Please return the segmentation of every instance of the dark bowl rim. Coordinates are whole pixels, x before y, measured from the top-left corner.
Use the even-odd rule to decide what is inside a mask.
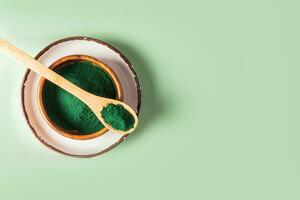
[[[39,59],[44,53],[54,46],[58,44],[63,42],[75,40],[79,40],[92,41],[102,45],[106,46],[120,55],[120,56],[127,64],[131,71],[134,75],[134,78],[137,85],[138,103],[137,110],[137,114],[139,115],[141,104],[141,88],[139,80],[133,66],[127,58],[116,48],[105,42],[101,40],[89,37],[81,36],[74,36],[72,37],[67,37],[56,41],[52,43],[51,43],[41,50],[35,57],[35,59]],[[70,156],[80,158],[88,158],[97,156],[107,152],[111,150],[118,145],[128,137],[128,135],[124,135],[122,138],[112,145],[106,149],[95,154],[83,155],[70,154],[60,150],[49,144],[41,138],[31,124],[30,124],[28,115],[25,108],[25,96],[24,92],[25,88],[25,84],[27,80],[28,76],[31,71],[31,70],[27,69],[24,75],[22,83],[21,94],[22,109],[27,123],[35,136],[40,142],[50,149],[67,156]]]

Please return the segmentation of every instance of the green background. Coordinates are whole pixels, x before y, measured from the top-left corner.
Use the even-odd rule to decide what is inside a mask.
[[[220,0],[204,1],[195,0],[175,1],[154,0],[150,1],[101,1],[97,0],[73,1],[52,0],[51,2],[34,1],[0,0],[0,36],[9,40],[33,55],[52,42],[67,36],[84,35],[104,40],[122,51],[135,66],[142,84],[143,102],[139,129],[121,145],[104,155],[89,159],[80,159],[63,156],[46,148],[34,138],[23,118],[20,102],[20,88],[25,68],[0,54],[0,131],[1,135],[0,152],[0,199],[121,199],[125,200],[146,199],[158,199],[253,200],[300,199],[300,181],[299,86],[300,60],[299,56],[300,44],[299,35],[300,3],[296,0],[258,0],[246,1],[234,0],[224,1]]]

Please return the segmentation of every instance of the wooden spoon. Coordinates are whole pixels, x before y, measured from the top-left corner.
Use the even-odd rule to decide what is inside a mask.
[[[21,63],[22,63],[30,69],[43,77],[48,80],[67,91],[78,98],[88,106],[95,114],[101,122],[101,123],[114,132],[124,134],[128,134],[134,131],[138,124],[138,118],[136,113],[131,107],[124,103],[120,101],[103,97],[97,96],[86,91],[80,88],[64,78],[39,62],[29,55],[7,41],[0,38],[0,51],[6,55],[12,58]],[[105,122],[104,118],[102,116],[101,112],[108,104],[121,105],[133,116],[135,121],[133,126],[131,129],[124,131],[116,129],[109,124]]]

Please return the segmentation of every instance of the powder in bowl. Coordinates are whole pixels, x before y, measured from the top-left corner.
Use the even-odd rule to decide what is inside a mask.
[[[98,131],[104,128],[104,126],[99,120],[89,107],[84,104],[81,100],[50,82],[46,80],[43,87],[42,94],[43,104],[45,111],[50,119],[58,126],[70,133],[80,135],[87,135]],[[96,95],[114,99],[117,97],[116,90],[114,83],[109,75],[99,67],[88,61],[77,60],[64,63],[55,68],[54,71],[73,83],[83,89],[91,93]]]

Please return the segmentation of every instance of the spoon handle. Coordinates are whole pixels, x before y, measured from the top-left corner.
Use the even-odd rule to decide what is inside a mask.
[[[0,38],[0,51],[6,55],[12,58],[21,63],[22,63],[30,69],[48,80],[67,91],[75,96],[87,104],[89,99],[90,93],[88,93],[64,78],[52,70],[45,66],[23,51],[12,44],[5,40]]]

